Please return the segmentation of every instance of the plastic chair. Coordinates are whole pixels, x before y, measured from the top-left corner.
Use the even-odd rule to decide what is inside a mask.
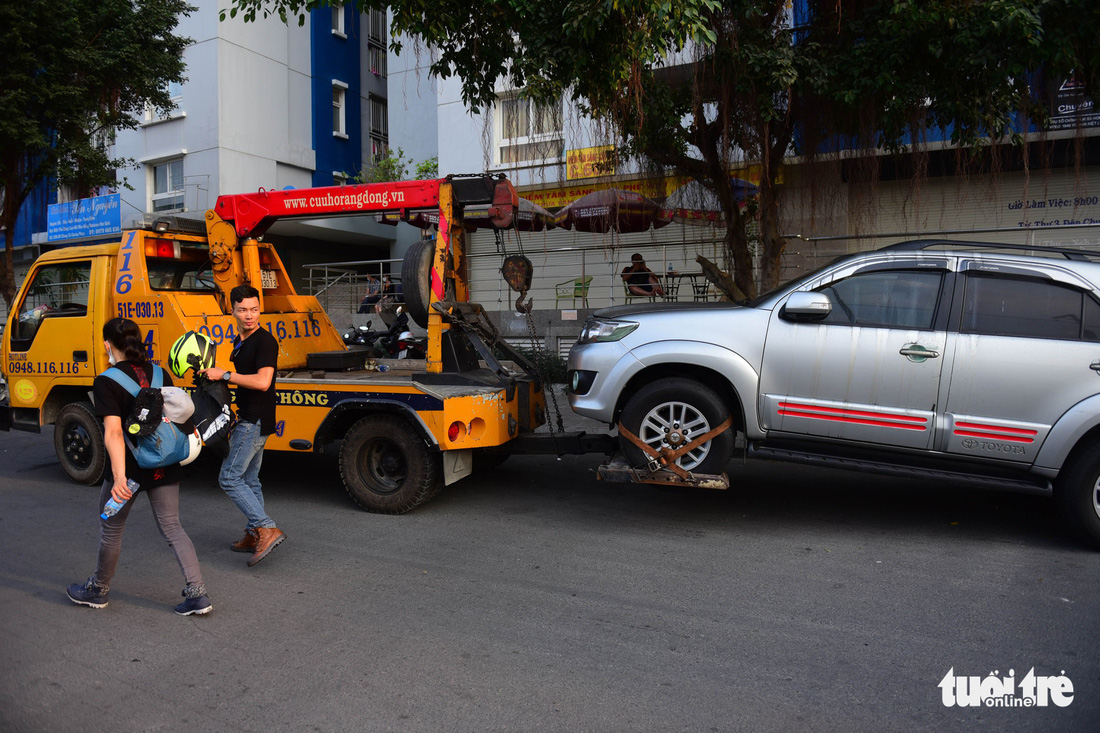
[[[623,281],[624,294],[625,298],[625,303],[629,303],[634,299],[642,299],[647,300],[650,302],[655,302],[656,295],[642,295],[631,292],[627,283]]]
[[[569,299],[574,307],[578,299],[580,299],[584,308],[589,308],[587,298],[590,285],[593,278],[591,275],[586,277],[573,279],[559,283],[555,287],[555,308],[557,308],[560,300]]]

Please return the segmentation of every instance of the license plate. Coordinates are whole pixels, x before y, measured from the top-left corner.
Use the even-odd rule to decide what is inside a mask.
[[[275,271],[261,270],[261,283],[263,289],[278,289],[277,275]]]

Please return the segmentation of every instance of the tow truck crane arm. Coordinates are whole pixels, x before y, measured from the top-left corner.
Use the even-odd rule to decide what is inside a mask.
[[[444,300],[462,302],[469,301],[463,219],[465,207],[471,205],[488,205],[489,218],[495,228],[511,227],[518,204],[518,196],[513,185],[503,176],[479,175],[451,176],[441,179],[362,184],[304,189],[266,190],[250,193],[219,196],[215,206],[205,214],[211,260],[217,285],[224,294],[225,307],[229,307],[229,291],[239,283],[250,283],[261,292],[260,305],[264,307],[259,239],[277,221],[391,213],[406,221],[417,211],[431,210],[438,213],[439,229],[429,280],[431,292],[423,294],[428,313],[429,349],[428,371],[438,371],[440,367],[438,348],[439,336],[446,328],[437,312],[430,308],[431,303]]]

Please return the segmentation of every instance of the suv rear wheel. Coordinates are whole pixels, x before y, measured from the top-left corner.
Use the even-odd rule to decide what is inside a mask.
[[[694,380],[685,378],[673,378],[658,381],[645,386],[629,399],[622,413],[621,421],[624,427],[654,449],[683,446],[721,424],[730,414],[728,407],[714,390]],[[731,457],[734,444],[734,431],[732,427],[680,457],[676,463],[683,469],[697,473],[716,474],[722,471]],[[621,434],[619,438],[620,447],[631,465],[637,467],[645,466],[649,460],[649,455]]]
[[[1064,517],[1082,536],[1096,548],[1100,550],[1100,444],[1094,444],[1083,450],[1073,457],[1064,469],[1057,480],[1056,497]]]

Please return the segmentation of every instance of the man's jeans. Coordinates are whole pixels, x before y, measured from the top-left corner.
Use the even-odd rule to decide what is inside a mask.
[[[262,461],[263,451],[267,436],[261,435],[261,424],[239,421],[233,428],[229,438],[229,453],[223,462],[220,473],[219,482],[221,487],[247,517],[249,529],[276,527],[276,523],[265,512],[261,483],[258,476]]]

